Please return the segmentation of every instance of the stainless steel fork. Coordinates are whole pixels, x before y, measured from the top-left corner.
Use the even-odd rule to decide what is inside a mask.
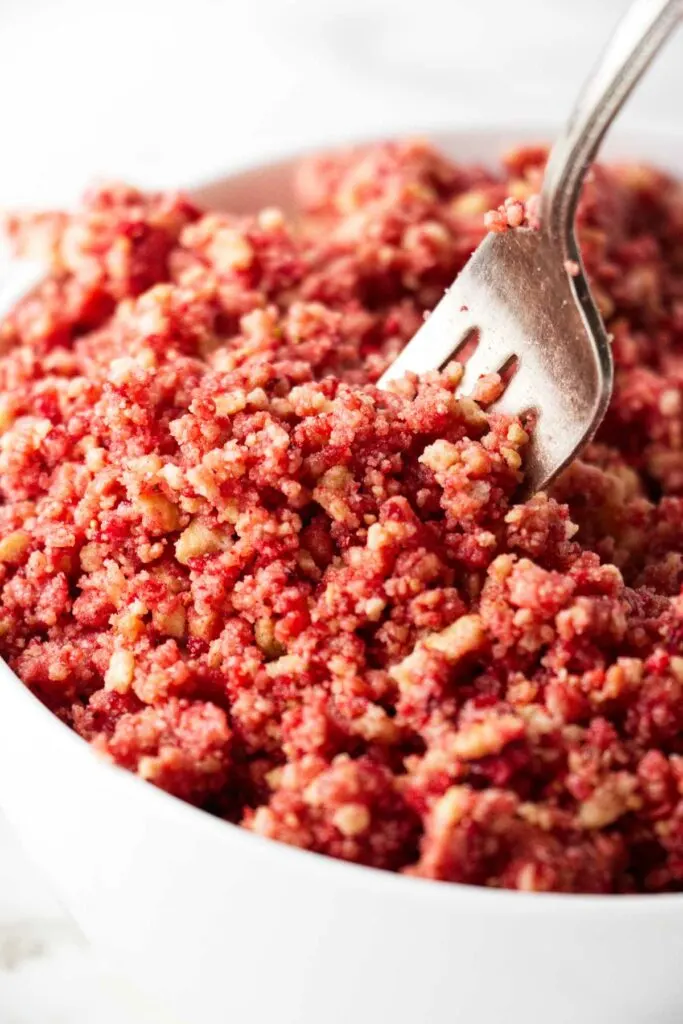
[[[576,239],[574,221],[582,181],[604,135],[625,100],[683,14],[683,0],[635,0],[618,26],[598,65],[583,90],[563,135],[555,143],[546,168],[540,200],[540,230],[523,228],[488,234],[433,312],[379,381],[381,389],[409,371],[419,374],[445,366],[477,331],[478,345],[466,362],[460,393],[470,393],[480,375],[501,371],[515,362],[515,371],[495,408],[510,413],[534,412],[534,426],[525,465],[524,489],[527,496],[547,486],[592,437],[606,411],[612,390],[613,366],[609,340],[586,279]]]

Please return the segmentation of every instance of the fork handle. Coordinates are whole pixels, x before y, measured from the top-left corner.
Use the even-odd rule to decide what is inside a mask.
[[[547,164],[540,200],[540,215],[542,228],[556,238],[567,256],[576,256],[574,221],[582,181],[605,133],[626,99],[683,14],[683,0],[635,0],[617,26],[610,42],[582,91],[563,134],[554,145]]]

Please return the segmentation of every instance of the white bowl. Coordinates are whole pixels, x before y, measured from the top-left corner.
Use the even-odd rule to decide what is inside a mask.
[[[0,663],[0,802],[31,856],[51,879],[85,934],[135,981],[164,1004],[184,1024],[275,1022],[279,1024],[524,1024],[679,1024],[683,1016],[683,896],[582,897],[511,893],[411,879],[335,861],[266,840],[205,814],[98,760],[87,745],[45,710],[4,664]],[[244,208],[289,203],[292,162],[286,161],[216,180],[194,192],[215,205]],[[435,140],[460,160],[490,160],[510,144],[538,133],[503,131],[453,133]],[[642,138],[621,144],[624,153],[683,170],[683,139]]]

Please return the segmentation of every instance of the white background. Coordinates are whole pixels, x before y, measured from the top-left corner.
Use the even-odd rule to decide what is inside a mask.
[[[160,178],[185,177],[243,156],[315,138],[341,138],[360,131],[388,132],[413,126],[515,119],[536,122],[563,116],[580,81],[626,2],[622,0],[241,0],[237,3],[221,0],[0,0],[0,202],[33,202],[67,195],[92,175],[158,173]],[[631,119],[675,123],[683,75],[677,73],[682,42],[665,53],[626,115]]]
[[[565,116],[579,84],[625,4],[623,0],[277,0],[115,0],[0,0],[0,206],[71,201],[85,183],[99,176],[178,184],[272,151],[373,132],[384,135],[401,130],[483,122],[547,123]],[[121,984],[107,976],[42,882],[28,866],[0,816],[0,1024],[142,1024],[156,1019],[152,1011],[132,1006]],[[683,34],[663,55],[620,122],[683,130],[680,98],[683,85]]]

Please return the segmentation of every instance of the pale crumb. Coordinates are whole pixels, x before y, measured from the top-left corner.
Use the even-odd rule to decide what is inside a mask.
[[[265,774],[265,781],[272,790],[276,790],[280,787],[282,782],[283,769],[282,765],[272,769]]]
[[[359,835],[366,831],[369,827],[371,822],[371,816],[366,806],[360,804],[351,803],[340,806],[333,816],[333,823],[338,830],[344,835],[348,837],[354,837]]]
[[[426,647],[444,654],[449,661],[456,662],[469,653],[476,651],[482,648],[486,640],[486,632],[481,617],[476,614],[463,616],[440,632],[429,636],[423,641]]]
[[[578,815],[579,824],[586,830],[600,829],[612,823],[629,811],[638,809],[643,803],[636,793],[638,783],[636,778],[623,772],[608,777],[596,788],[591,796],[580,805]]]
[[[444,472],[460,460],[460,453],[458,448],[455,444],[443,439],[439,439],[426,447],[419,459],[419,461],[435,472]]]
[[[115,385],[120,386],[124,384],[133,377],[136,371],[140,369],[139,365],[133,357],[129,356],[122,356],[114,359],[110,364],[108,376],[110,381]]]
[[[259,387],[250,391],[246,396],[247,402],[250,408],[263,410],[268,408],[269,401],[267,394],[263,388]]]
[[[659,401],[659,409],[664,416],[671,417],[679,415],[683,406],[683,398],[680,391],[671,389],[667,389],[661,395]]]
[[[159,474],[170,488],[175,491],[181,490],[184,484],[184,476],[181,468],[171,463],[168,463],[160,469]]]
[[[93,447],[86,452],[85,461],[87,468],[94,473],[99,472],[105,466],[107,458],[107,454],[105,449],[100,447]]]
[[[247,397],[246,392],[242,389],[235,389],[224,394],[214,396],[214,404],[217,416],[232,416],[246,408],[247,402]]]
[[[184,637],[186,630],[186,613],[183,607],[178,607],[169,612],[165,612],[153,611],[152,619],[154,625],[159,632],[165,635],[179,639]]]
[[[431,819],[438,832],[447,831],[457,825],[466,814],[471,803],[471,795],[469,789],[465,786],[451,786],[432,808]]]
[[[238,271],[247,269],[252,264],[254,257],[254,251],[248,240],[238,231],[232,228],[226,227],[216,232],[210,246],[211,257],[218,266]]]
[[[0,397],[0,434],[4,433],[11,427],[15,419],[15,415],[6,397]]]
[[[147,613],[147,608],[142,601],[136,600],[129,607],[118,614],[112,621],[112,625],[116,633],[126,642],[132,644],[138,640],[145,630],[145,625],[143,618]]]
[[[20,530],[16,530],[0,541],[0,562],[13,564],[19,562],[31,543],[31,537],[26,531]]]
[[[353,512],[347,500],[343,495],[345,490],[350,487],[353,482],[353,477],[346,467],[339,465],[331,468],[325,472],[312,492],[313,499],[324,509],[333,520],[353,528],[359,525],[358,518]]]
[[[317,579],[321,573],[312,555],[305,549],[300,549],[297,553],[296,560],[299,567],[305,574]]]
[[[401,734],[401,729],[394,719],[390,718],[385,709],[372,704],[359,718],[354,719],[352,728],[355,735],[361,736],[366,742],[390,745],[396,743]]]
[[[484,428],[487,424],[487,418],[485,414],[474,400],[467,396],[463,396],[457,399],[457,411],[469,426],[478,429]]]
[[[386,606],[386,601],[379,597],[374,597],[367,600],[365,603],[364,612],[370,622],[378,622]]]
[[[539,868],[537,864],[530,862],[522,867],[518,872],[516,877],[517,889],[523,892],[537,892],[541,888],[538,883],[539,879]]]
[[[226,535],[221,531],[210,527],[198,519],[194,519],[181,534],[176,543],[175,550],[178,561],[185,565],[189,564],[191,559],[219,552],[226,546]]]
[[[501,447],[500,451],[508,466],[515,471],[519,470],[522,463],[522,459],[518,452],[510,448],[505,447]]]
[[[291,674],[295,675],[304,671],[304,661],[299,655],[283,655],[275,661],[269,663],[265,666],[267,674],[272,677],[287,674]]]
[[[264,617],[258,620],[254,627],[254,634],[257,646],[269,659],[276,659],[285,654],[285,647],[275,639],[274,630],[274,623],[272,619]]]
[[[487,193],[480,190],[471,190],[456,197],[451,203],[451,212],[459,216],[471,217],[480,216],[488,211],[490,203]]]
[[[133,680],[135,665],[133,653],[127,650],[119,649],[114,651],[110,659],[109,665],[104,677],[105,689],[123,694],[129,690]]]
[[[683,657],[677,656],[673,656],[670,660],[670,667],[673,675],[679,683],[683,683]]]
[[[524,733],[524,724],[519,717],[512,715],[493,716],[484,721],[471,724],[466,726],[457,733],[452,744],[452,752],[458,758],[464,760],[473,760],[499,753],[507,744]]]
[[[103,553],[106,549],[102,546],[91,542],[84,545],[80,552],[80,560],[81,568],[86,572],[91,573],[102,567],[104,559]]]
[[[514,422],[509,426],[506,437],[508,441],[518,447],[520,447],[528,443],[529,439],[529,434],[523,429],[519,423]]]
[[[137,774],[143,779],[147,781],[152,781],[159,775],[160,759],[154,756],[145,755],[140,758],[137,767]]]
[[[276,231],[285,227],[285,219],[281,209],[274,207],[266,207],[258,213],[258,218],[259,227],[266,231]]]
[[[160,534],[176,531],[180,525],[180,515],[178,507],[161,493],[153,493],[142,495],[137,499],[136,504],[141,511],[143,522],[146,528],[151,532]]]

